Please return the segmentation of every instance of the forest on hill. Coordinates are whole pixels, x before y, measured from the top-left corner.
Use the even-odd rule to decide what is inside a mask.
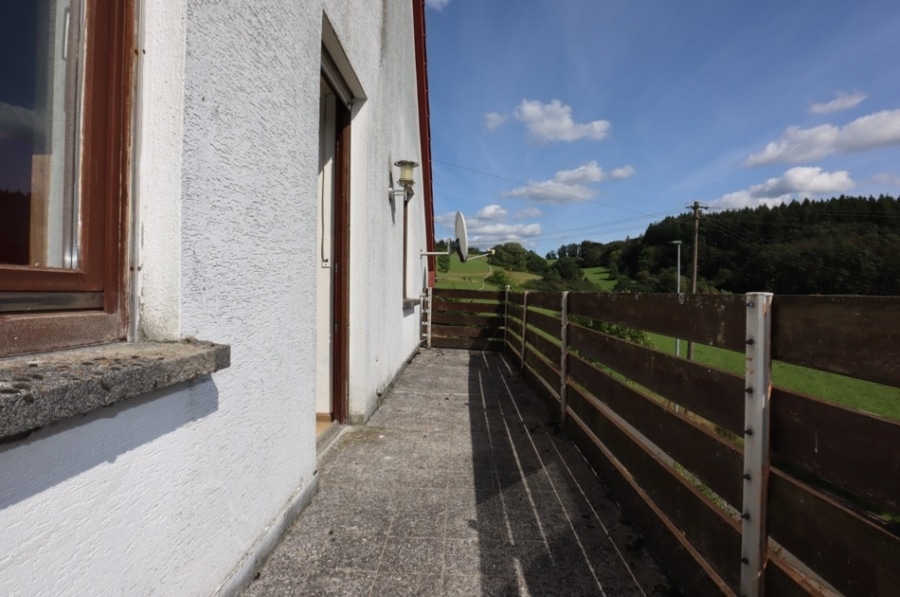
[[[831,294],[900,295],[900,200],[884,195],[877,198],[843,196],[821,201],[799,201],[776,206],[701,214],[699,222],[698,247],[698,292],[731,293],[766,291],[782,294]],[[510,271],[528,271],[543,277],[523,285],[534,290],[592,290],[581,269],[605,266],[616,283],[615,290],[629,292],[675,292],[677,250],[672,241],[682,241],[681,291],[689,291],[694,238],[694,217],[690,212],[651,224],[640,237],[607,243],[588,241],[564,245],[542,257],[514,242],[496,246],[492,263]]]

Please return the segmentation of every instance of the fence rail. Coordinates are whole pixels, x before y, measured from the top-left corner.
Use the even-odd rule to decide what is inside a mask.
[[[835,590],[844,594],[900,595],[900,427],[899,423],[767,384],[772,358],[891,386],[900,387],[900,297],[734,296],[573,293],[517,293],[433,290],[430,345],[507,351],[520,364],[524,376],[557,408],[566,429],[608,483],[634,524],[651,540],[675,581],[691,592],[806,594]],[[623,328],[652,332],[746,354],[747,373],[741,376],[664,353],[628,340]],[[748,314],[765,301],[757,326],[748,325]]]

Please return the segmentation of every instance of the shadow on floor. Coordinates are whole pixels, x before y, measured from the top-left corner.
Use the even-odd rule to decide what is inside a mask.
[[[264,565],[245,595],[658,595],[671,593],[668,583],[634,531],[622,523],[621,513],[571,442],[558,435],[554,413],[523,383],[507,358],[499,354],[435,349],[421,352],[398,379],[384,403],[367,425],[348,429],[320,463],[320,491]]]

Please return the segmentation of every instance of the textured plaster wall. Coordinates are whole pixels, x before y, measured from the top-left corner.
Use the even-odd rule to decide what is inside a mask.
[[[418,192],[409,204],[409,242],[408,253],[410,281],[405,292],[403,285],[403,200],[389,202],[387,194],[394,162],[403,158],[421,162],[419,139],[415,63],[411,2],[407,0],[384,0],[380,2],[363,2],[349,10],[346,2],[325,1],[325,9],[368,99],[355,109],[352,123],[351,176],[351,229],[350,414],[355,421],[364,420],[376,408],[379,395],[415,350],[419,340],[420,308],[403,310],[403,296],[416,297],[421,293],[424,263],[418,253],[426,247],[420,169],[415,170]]]
[[[196,337],[232,345],[231,367],[208,378],[45,429],[20,442],[0,446],[0,591],[1,595],[209,595],[217,591],[296,496],[315,485],[315,360],[309,352],[315,344],[314,280],[319,73],[322,15],[327,12],[368,97],[357,106],[352,128],[351,413],[366,414],[418,342],[419,313],[402,309],[402,206],[392,212],[386,193],[391,162],[406,157],[420,162],[409,0],[265,0],[183,0],[147,2],[141,5],[142,48],[135,151],[139,332],[154,338]],[[411,205],[411,246],[424,244],[420,191]],[[417,269],[419,246],[409,250]]]
[[[176,0],[165,3],[150,3],[146,8],[140,4],[138,13],[140,57],[136,65],[141,88],[135,102],[134,211],[138,216],[134,222],[132,242],[134,261],[140,272],[131,279],[136,300],[133,304],[140,315],[134,322],[132,335],[157,340],[176,339],[180,337],[180,289],[182,182],[181,178],[183,130],[186,0]]]

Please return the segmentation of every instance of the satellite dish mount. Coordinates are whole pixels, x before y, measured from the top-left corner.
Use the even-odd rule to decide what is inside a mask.
[[[489,256],[494,254],[493,249],[486,253],[473,256],[468,256],[468,240],[467,229],[464,217],[461,212],[457,212],[455,222],[455,239],[450,239],[448,243],[448,248],[446,252],[421,252],[421,257],[432,256],[451,255],[455,250],[461,262],[464,263],[470,259],[476,259]]]

